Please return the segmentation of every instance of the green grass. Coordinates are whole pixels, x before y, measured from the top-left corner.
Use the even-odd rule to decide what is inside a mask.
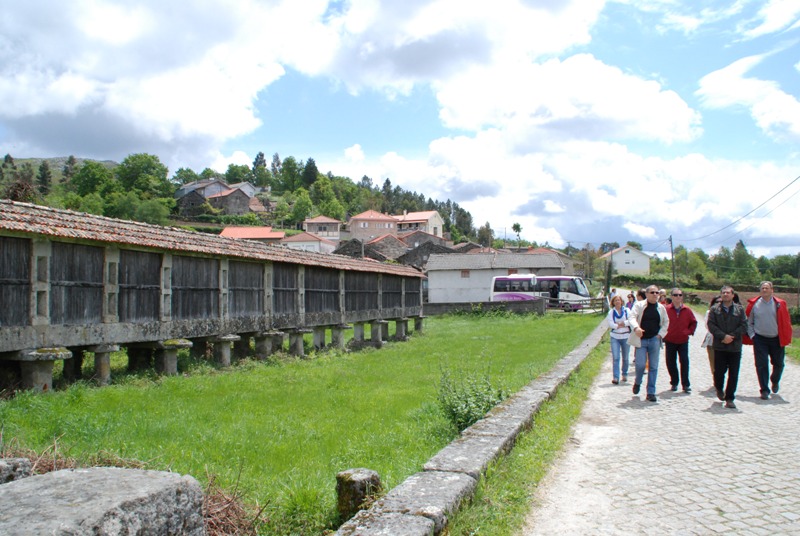
[[[486,476],[480,483],[471,503],[459,511],[449,526],[450,536],[475,535],[499,536],[518,534],[531,507],[539,482],[548,472],[552,463],[571,434],[572,427],[579,416],[591,385],[609,354],[609,347],[606,336],[605,343],[598,346],[565,385],[557,391],[556,397],[546,403],[535,417],[532,429],[522,435],[509,455],[498,460],[488,470]]]
[[[266,505],[262,534],[317,534],[338,524],[335,506],[335,473],[348,468],[363,467],[377,470],[387,490],[400,483],[454,437],[455,431],[436,403],[437,387],[443,371],[486,375],[513,392],[550,368],[561,357],[568,353],[598,324],[599,316],[561,314],[542,317],[500,315],[435,317],[426,320],[424,334],[412,337],[408,342],[387,344],[383,349],[346,353],[311,354],[310,358],[265,362],[245,361],[223,373],[209,366],[195,366],[189,376],[159,378],[152,375],[128,375],[122,383],[99,389],[83,383],[43,395],[24,393],[0,404],[3,441],[40,451],[57,442],[60,453],[84,461],[99,453],[144,462],[150,469],[167,469],[193,475],[205,484],[208,475],[216,475],[219,484],[231,489],[237,485],[250,505]]]

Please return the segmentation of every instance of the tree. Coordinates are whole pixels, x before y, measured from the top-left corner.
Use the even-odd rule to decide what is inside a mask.
[[[229,184],[234,184],[246,182],[255,182],[255,178],[250,167],[243,165],[229,164],[225,174],[225,181]]]
[[[259,152],[253,162],[252,172],[255,182],[255,186],[264,187],[272,186],[272,177],[268,168],[264,153],[263,152]]]
[[[293,192],[301,185],[300,181],[301,173],[301,167],[293,156],[288,156],[283,162],[280,169],[280,185],[279,189],[284,192]]]
[[[494,237],[494,233],[490,226],[490,223],[487,221],[484,226],[482,226],[478,229],[477,234],[478,243],[485,247],[490,247],[493,241]]]
[[[735,270],[734,276],[734,280],[738,283],[757,284],[759,277],[758,269],[756,267],[755,259],[751,253],[747,250],[741,238],[736,244],[733,251],[733,266]]]
[[[191,169],[182,167],[177,170],[173,176],[172,181],[178,184],[183,185],[188,184],[200,180],[200,176],[195,172]]]
[[[37,178],[37,182],[40,194],[44,196],[48,195],[50,191],[52,180],[52,173],[49,165],[47,161],[43,160],[40,165],[38,171]]]
[[[520,237],[522,228],[520,224],[519,223],[516,223],[512,224],[512,230],[517,236],[517,240],[518,238],[517,244],[518,248],[520,247],[521,239]]]
[[[135,212],[134,218],[138,221],[160,225],[164,225],[168,223],[168,217],[170,210],[161,200],[152,199],[150,200],[146,200],[140,203]]]
[[[144,153],[128,155],[114,170],[117,178],[125,191],[137,190],[139,195],[141,199],[172,198],[176,187],[168,180],[168,168],[162,164],[157,156]]]
[[[320,174],[313,158],[309,158],[306,162],[301,175],[301,183],[304,188],[310,189],[313,184],[317,181]]]
[[[218,172],[210,168],[205,168],[199,175],[200,179],[205,180],[217,180],[224,181],[224,174]]]
[[[631,240],[627,241],[627,245],[640,251],[644,248],[643,247],[641,243],[634,241],[629,241]]]
[[[24,162],[18,172],[19,179],[29,185],[33,186],[34,182],[35,172],[33,166],[30,162]]]
[[[141,202],[140,198],[133,192],[129,191],[127,192],[115,192],[106,198],[105,215],[110,217],[127,220],[136,220],[136,212]]]
[[[599,251],[603,254],[604,254],[619,248],[620,246],[618,242],[604,242],[599,246]]]
[[[62,175],[61,182],[66,183],[70,181],[74,174],[76,170],[78,164],[76,158],[71,154],[67,159],[62,169]]]
[[[271,169],[270,170],[272,174],[274,179],[276,180],[281,176],[282,163],[278,153],[277,152],[273,154],[271,165]]]
[[[284,221],[288,219],[288,218],[291,213],[291,209],[288,203],[284,199],[278,200],[278,202],[272,214],[273,221],[280,222],[280,228],[284,227]]]
[[[93,193],[97,193],[105,195],[117,190],[117,184],[114,178],[112,171],[102,164],[96,161],[88,160],[75,171],[70,180],[69,185],[77,194],[83,197]]]
[[[725,279],[733,272],[733,256],[731,250],[725,246],[721,246],[716,254],[710,258],[710,264],[714,269],[717,277]]]
[[[301,223],[310,215],[313,209],[313,205],[308,193],[305,189],[300,188],[295,192],[296,198],[291,214],[291,220],[295,223]]]

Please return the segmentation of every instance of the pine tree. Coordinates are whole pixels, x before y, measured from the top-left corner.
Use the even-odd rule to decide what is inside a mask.
[[[40,165],[38,170],[37,179],[40,194],[44,196],[48,195],[50,191],[52,178],[52,173],[49,165],[47,161],[43,160]]]

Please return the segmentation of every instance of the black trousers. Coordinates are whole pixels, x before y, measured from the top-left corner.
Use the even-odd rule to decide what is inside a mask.
[[[680,380],[681,385],[684,390],[690,387],[689,374],[689,343],[672,343],[665,340],[665,351],[666,363],[672,386],[677,386]],[[678,360],[680,364],[680,372],[678,368]]]
[[[737,352],[733,352],[715,349],[715,361],[714,382],[715,388],[724,390],[726,402],[735,400],[735,392],[737,387],[741,360],[741,349]],[[727,372],[727,384],[725,384],[725,378]]]

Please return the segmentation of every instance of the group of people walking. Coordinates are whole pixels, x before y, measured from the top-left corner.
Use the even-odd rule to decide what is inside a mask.
[[[677,391],[680,386],[685,393],[691,393],[689,370],[689,338],[695,334],[697,321],[694,311],[684,303],[684,292],[679,288],[673,288],[669,296],[664,289],[652,285],[638,292],[638,296],[628,295],[628,302],[624,303],[621,295],[612,292],[607,320],[610,328],[613,384],[628,381],[630,347],[634,348],[635,375],[632,390],[635,395],[639,394],[647,373],[646,401],[657,402],[656,387],[661,347],[665,347],[665,358],[672,391]],[[749,300],[745,308],[730,285],[723,286],[718,297],[713,299],[706,317],[707,338],[703,345],[707,348],[716,395],[729,408],[736,408],[735,401],[743,344],[753,344],[755,365],[762,399],[768,399],[771,393],[778,393],[785,360],[785,348],[792,341],[792,327],[787,303],[774,295],[772,282],[765,281],[760,284],[760,294]]]

